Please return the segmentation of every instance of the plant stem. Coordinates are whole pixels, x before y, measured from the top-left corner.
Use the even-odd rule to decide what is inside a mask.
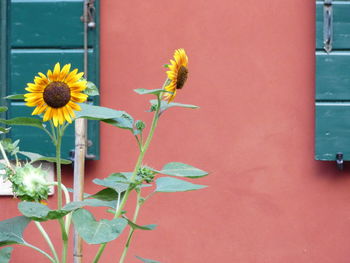
[[[35,246],[28,243],[23,243],[22,245],[29,247],[39,252],[48,258],[52,263],[56,263],[56,262],[49,254]]]
[[[0,143],[0,150],[2,154],[7,166],[12,169],[11,163],[10,163],[5,151],[1,142]]]
[[[38,229],[41,233],[44,238],[49,246],[51,250],[55,260],[55,262],[59,263],[59,259],[57,253],[51,240],[47,233],[40,223],[35,221],[35,225],[36,225]]]
[[[152,122],[149,134],[144,145],[140,147],[140,152],[132,175],[130,179],[131,183],[134,183],[139,169],[141,166],[143,159],[148,148],[153,137],[154,132],[158,122],[161,103],[160,93],[157,97],[158,102],[156,111],[155,111]],[[133,189],[129,187],[126,191],[120,204],[115,213],[114,218],[118,218],[121,214],[130,194]],[[97,263],[99,260],[107,244],[108,243],[105,243],[101,244],[97,253],[92,263]]]
[[[56,162],[57,180],[58,210],[62,209],[62,186],[61,165],[61,145],[63,133],[62,132],[60,126],[58,126],[56,136],[57,134],[56,147]],[[58,218],[61,227],[62,239],[63,243],[62,254],[62,263],[66,263],[67,254],[68,246],[68,238],[64,221],[61,217],[59,220]]]
[[[129,234],[122,254],[120,259],[119,263],[123,263],[127,254],[131,241],[133,234],[135,230],[134,228],[130,228]],[[139,212],[140,208],[143,202],[141,200],[141,190],[142,189],[138,190],[137,199],[137,203],[135,209],[133,220],[133,223],[137,223],[136,222]]]

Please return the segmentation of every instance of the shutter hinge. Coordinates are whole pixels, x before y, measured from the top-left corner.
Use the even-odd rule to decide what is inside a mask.
[[[338,170],[342,171],[344,167],[343,153],[340,152],[336,154],[336,164],[338,168]]]
[[[323,39],[324,49],[327,53],[328,54],[332,51],[333,39],[333,11],[332,0],[324,0],[324,10],[323,15],[324,13],[323,30]]]
[[[87,12],[86,17],[82,16],[81,19],[82,22],[86,22],[88,27],[91,28],[91,29],[96,27],[95,16],[96,11],[95,6],[95,0],[89,0],[87,1],[86,2],[87,8]]]

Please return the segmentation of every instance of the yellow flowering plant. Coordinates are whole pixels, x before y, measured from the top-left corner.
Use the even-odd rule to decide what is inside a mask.
[[[143,160],[151,142],[160,117],[166,110],[173,107],[198,108],[197,106],[173,102],[178,91],[183,88],[188,76],[188,58],[184,49],[177,49],[174,54],[174,58],[167,66],[167,78],[161,89],[136,89],[135,92],[141,95],[152,95],[157,98],[150,101],[153,118],[148,134],[144,135],[146,124],[142,121],[136,121],[126,112],[104,107],[96,106],[85,103],[89,95],[97,95],[97,90],[87,89],[88,83],[77,69],[71,70],[71,64],[64,65],[56,64],[52,71],[48,70],[46,75],[40,72],[34,79],[34,83],[28,83],[26,88],[27,94],[10,96],[8,98],[24,98],[27,107],[34,107],[32,114],[40,117],[20,117],[12,119],[0,119],[0,123],[10,126],[0,128],[1,133],[6,134],[12,125],[27,125],[44,130],[50,138],[56,149],[56,157],[47,157],[34,153],[24,152],[20,150],[18,141],[12,142],[8,139],[0,140],[0,150],[5,162],[0,167],[6,171],[4,177],[12,183],[13,192],[22,202],[17,206],[22,215],[0,222],[0,246],[8,246],[0,250],[0,262],[9,262],[9,254],[11,249],[8,245],[18,244],[30,247],[46,256],[53,263],[66,263],[69,258],[67,253],[70,234],[71,222],[82,239],[89,244],[99,244],[99,248],[94,258],[91,262],[95,263],[99,262],[107,244],[117,238],[129,227],[129,231],[123,251],[119,258],[119,263],[124,263],[134,234],[136,230],[154,230],[155,225],[141,226],[137,224],[138,215],[142,205],[156,193],[165,193],[191,191],[207,187],[192,183],[182,178],[195,179],[208,175],[205,171],[183,163],[173,162],[166,164],[160,169],[156,169],[143,164]],[[129,130],[136,139],[139,151],[135,166],[131,172],[116,172],[102,179],[94,179],[93,183],[103,188],[91,195],[87,195],[83,201],[70,202],[70,194],[61,179],[61,164],[70,162],[61,158],[61,150],[62,138],[68,125],[78,118],[82,118],[104,122],[116,127]],[[50,249],[50,253],[25,241],[22,233],[30,222],[34,222]],[[57,220],[59,224],[62,238],[62,252],[60,257],[55,245],[41,223],[49,220]],[[48,182],[45,170],[33,163],[39,161],[56,162],[56,170],[57,182]],[[106,207],[110,218],[97,221],[91,212],[83,207],[87,206],[98,207]],[[50,204],[46,204],[50,186],[57,186],[57,208],[50,208]],[[136,194],[136,201],[134,214],[124,210],[132,192]],[[18,153],[28,157],[29,161],[23,165],[19,160]],[[152,194],[144,195],[143,190],[145,186],[153,187]],[[136,257],[143,262],[157,262],[157,261]],[[8,155],[13,156],[16,161],[13,165],[9,160]],[[0,106],[0,112],[5,112],[8,108]]]

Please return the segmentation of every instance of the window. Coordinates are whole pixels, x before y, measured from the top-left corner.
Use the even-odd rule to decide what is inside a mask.
[[[32,82],[35,75],[39,72],[46,73],[48,69],[52,69],[56,62],[63,64],[71,63],[72,67],[84,72],[84,28],[82,20],[83,12],[83,0],[69,1],[45,0],[9,0],[1,2],[1,28],[1,88],[2,96],[12,94],[25,94],[26,83]],[[46,156],[54,156],[54,149],[47,135],[43,132],[35,128],[14,126],[9,135],[13,140],[21,139],[21,151],[33,151]],[[88,79],[98,86],[99,78],[99,1],[93,1],[95,7],[93,15],[97,26],[88,29]],[[93,159],[99,159],[99,124],[95,121],[88,121],[88,138],[89,142],[88,155]],[[30,116],[33,109],[25,106],[23,101],[12,101],[8,103],[9,110],[6,118],[12,118],[20,116]],[[62,144],[62,158],[69,158],[72,150],[74,150],[74,125],[70,125],[67,129]],[[98,97],[90,97],[90,102],[98,103]]]
[[[350,1],[316,1],[316,96],[315,94],[316,114],[315,145],[315,160],[335,160],[338,153],[342,154],[344,160],[350,160],[350,15]],[[328,53],[326,51],[327,47],[330,49]]]

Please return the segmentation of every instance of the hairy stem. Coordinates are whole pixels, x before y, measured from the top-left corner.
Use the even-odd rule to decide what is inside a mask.
[[[129,234],[127,240],[127,241],[124,247],[123,252],[120,259],[119,263],[123,263],[126,257],[131,241],[133,235],[135,230],[134,228],[130,228]],[[132,222],[136,224],[136,223],[138,216],[140,208],[143,202],[141,200],[141,190],[139,190],[137,196],[137,201],[134,214],[133,220]]]
[[[149,134],[144,145],[141,145],[140,150],[140,152],[132,175],[130,179],[131,183],[134,183],[137,175],[137,173],[142,164],[143,159],[152,139],[159,119],[159,115],[161,103],[161,96],[160,93],[157,97],[158,102],[156,110],[154,114]],[[118,218],[121,214],[130,194],[133,189],[129,187],[126,191],[119,206],[117,208],[115,213],[114,218]],[[97,263],[99,260],[107,244],[108,243],[105,243],[101,244],[95,257],[92,263]]]
[[[22,245],[29,247],[37,251],[47,257],[52,263],[56,263],[56,262],[49,254],[37,247],[28,243],[23,243]]]
[[[57,253],[53,244],[50,238],[45,230],[40,223],[35,221],[35,225],[36,225],[38,229],[41,233],[44,238],[49,246],[51,250],[55,260],[55,262],[59,263],[59,259]]]
[[[62,185],[61,164],[61,145],[63,133],[60,126],[58,126],[56,132],[57,130],[56,136],[57,134],[56,147],[56,163],[57,183],[58,207],[59,210],[62,209]],[[61,218],[60,217],[59,221],[61,228],[62,239],[63,243],[62,254],[62,263],[66,263],[68,246],[68,236],[66,231],[66,227],[63,219]]]

